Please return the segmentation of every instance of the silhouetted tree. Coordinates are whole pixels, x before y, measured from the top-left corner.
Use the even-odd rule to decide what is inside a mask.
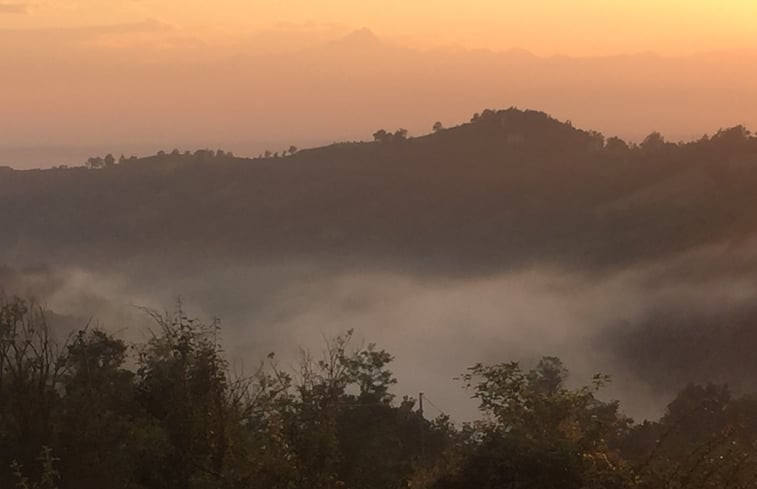
[[[497,114],[496,110],[490,109],[486,109],[481,113],[480,118],[480,120],[491,120],[495,118]]]
[[[658,150],[664,147],[666,143],[662,135],[658,132],[653,132],[646,136],[640,145],[640,148],[644,151],[649,152]]]
[[[103,168],[105,164],[103,158],[98,156],[99,157],[90,157],[87,161],[87,162],[86,166],[91,169],[98,169]]]
[[[617,137],[609,137],[606,141],[605,149],[610,153],[617,154],[621,154],[627,152],[629,148],[626,142],[621,139]]]
[[[376,142],[386,142],[390,140],[392,135],[385,130],[384,129],[380,129],[373,134],[373,137]]]

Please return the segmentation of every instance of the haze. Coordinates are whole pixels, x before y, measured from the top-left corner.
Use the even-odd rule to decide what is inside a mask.
[[[746,489],[757,485],[757,68],[757,0],[466,0],[0,0],[0,487],[79,489],[503,489]]]
[[[221,148],[245,155],[347,140],[367,140],[377,128],[407,128],[411,135],[427,132],[437,119],[449,126],[467,121],[474,109],[516,106],[540,109],[581,126],[638,141],[651,131],[662,131],[670,140],[688,140],[738,123],[757,127],[757,66],[755,17],[757,5],[742,1],[654,2],[544,1],[534,2],[470,1],[463,7],[452,1],[420,2],[272,2],[229,0],[214,2],[155,0],[127,1],[63,0],[52,2],[0,1],[0,59],[4,65],[0,92],[0,164],[21,168],[81,163],[89,156],[102,153],[149,154],[161,149]]]

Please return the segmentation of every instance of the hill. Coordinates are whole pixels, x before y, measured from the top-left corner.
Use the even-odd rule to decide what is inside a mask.
[[[0,172],[0,209],[3,232],[0,236],[1,249],[17,257],[36,249],[64,257],[123,256],[169,247],[190,252],[254,258],[294,255],[332,256],[340,260],[455,272],[496,270],[536,262],[584,268],[615,266],[661,257],[704,245],[747,239],[755,228],[754,189],[757,184],[757,140],[741,127],[721,131],[712,137],[684,144],[667,143],[656,133],[637,146],[577,128],[539,112],[513,110],[485,111],[466,124],[415,138],[389,136],[374,142],[341,143],[302,151],[283,157],[238,158],[222,152],[173,153],[128,160],[104,169],[70,168]]]

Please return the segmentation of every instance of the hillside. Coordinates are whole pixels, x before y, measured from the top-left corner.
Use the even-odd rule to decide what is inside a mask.
[[[0,172],[1,247],[15,256],[37,250],[66,257],[92,257],[95,247],[101,256],[122,256],[167,247],[205,254],[221,253],[241,257],[308,254],[384,264],[411,265],[438,270],[488,270],[537,261],[584,267],[611,266],[657,257],[706,244],[747,238],[755,226],[753,190],[757,184],[757,140],[738,127],[690,144],[670,144],[651,136],[639,148],[564,124],[540,112],[512,110],[486,112],[470,123],[417,138],[339,144],[301,151],[287,157],[248,159],[210,152],[162,154],[95,170],[82,168]]]

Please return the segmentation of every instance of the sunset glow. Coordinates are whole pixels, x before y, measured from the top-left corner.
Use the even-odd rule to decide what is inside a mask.
[[[337,140],[364,140],[379,126],[403,126],[415,135],[428,131],[432,122],[464,123],[476,109],[516,106],[545,110],[559,118],[636,141],[655,129],[674,139],[689,139],[735,124],[757,125],[757,7],[755,1],[584,1],[543,0],[528,2],[472,0],[464,4],[447,0],[427,1],[329,0],[323,1],[177,0],[0,0],[0,57],[5,67],[0,96],[0,164],[47,165],[55,161],[74,161],[100,148],[83,148],[94,141],[120,151],[141,154],[167,147],[221,146],[244,154],[254,154],[274,145],[310,146]]]
[[[208,42],[226,42],[261,30],[278,29],[348,29],[368,27],[383,35],[419,46],[456,45],[471,48],[506,49],[516,47],[533,51],[539,54],[590,55],[645,51],[675,54],[717,50],[751,48],[757,40],[757,3],[748,0],[650,1],[540,0],[530,2],[493,0],[472,0],[464,3],[448,0],[425,1],[367,0],[357,2],[350,0],[298,1],[222,0],[210,3],[198,0],[58,0],[51,2],[0,1],[0,26],[7,28],[43,28],[126,23],[155,20]]]
[[[0,489],[757,489],[757,61],[757,0],[0,0]]]

